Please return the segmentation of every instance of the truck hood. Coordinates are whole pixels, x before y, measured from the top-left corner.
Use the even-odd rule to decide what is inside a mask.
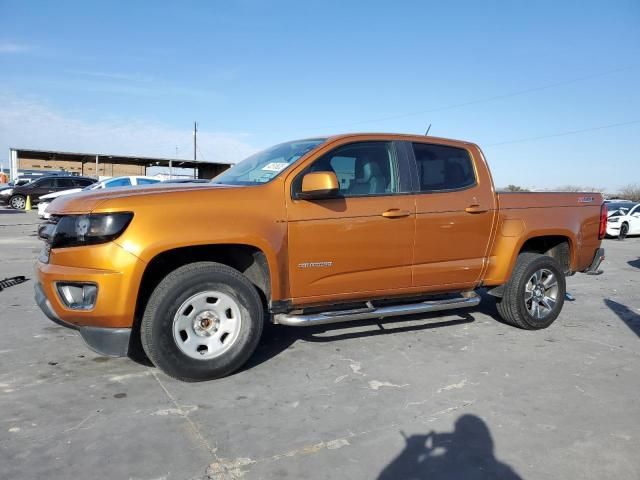
[[[159,201],[167,196],[173,197],[186,195],[204,191],[234,189],[240,187],[229,185],[207,184],[174,184],[170,185],[157,185],[137,186],[114,189],[102,189],[98,191],[89,191],[66,195],[56,198],[48,208],[48,212],[55,215],[68,214],[83,214],[95,211],[109,211],[113,207],[120,210],[134,209],[136,205],[150,202]]]

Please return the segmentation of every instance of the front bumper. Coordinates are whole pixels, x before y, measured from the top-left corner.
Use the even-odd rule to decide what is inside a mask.
[[[55,323],[64,327],[73,329],[78,331],[87,345],[98,354],[114,357],[127,356],[129,349],[129,344],[131,333],[131,328],[111,328],[91,326],[80,326],[61,320],[55,313],[50,302],[46,296],[40,283],[36,283],[35,288],[35,298],[36,302],[45,315]]]
[[[616,237],[619,235],[620,227],[621,223],[617,223],[613,224],[607,224],[606,233],[609,236]]]
[[[48,206],[50,202],[45,200],[38,203],[38,214],[40,218],[48,219],[50,218],[50,214],[46,213],[45,211]]]

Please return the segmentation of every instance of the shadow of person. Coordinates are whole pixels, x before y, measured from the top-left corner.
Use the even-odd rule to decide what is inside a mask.
[[[498,461],[495,457],[493,441],[488,428],[484,421],[477,416],[468,414],[460,417],[456,420],[454,431],[444,433],[430,432],[424,435],[405,436],[406,448],[378,475],[378,480],[442,480],[467,480],[492,479],[521,480],[520,476],[508,465]]]
[[[613,300],[609,299],[604,299],[604,302],[608,308],[612,310],[639,338],[640,336],[640,315],[628,307]]]
[[[640,269],[640,257],[634,260],[631,260],[626,263],[631,266]]]

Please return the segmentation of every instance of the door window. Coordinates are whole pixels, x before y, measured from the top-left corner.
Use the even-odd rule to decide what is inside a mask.
[[[73,183],[75,187],[85,187],[95,183],[95,182],[89,179],[85,179],[79,178],[77,179],[72,179]]]
[[[131,184],[130,179],[126,177],[115,179],[114,180],[106,182],[105,184],[105,188],[121,187],[126,186],[130,186]]]
[[[71,189],[75,187],[74,183],[72,179],[64,178],[59,178],[55,179],[55,184],[56,188],[63,189]]]
[[[159,183],[159,180],[153,179],[138,178],[137,180],[137,184],[140,185],[152,184]]]
[[[54,179],[52,178],[45,178],[47,179],[42,179],[37,182],[34,186],[38,188],[54,188],[55,186]]]
[[[371,142],[362,142],[341,146],[317,160],[301,175],[296,179],[297,185],[295,191],[299,191],[303,175],[312,172],[327,171],[335,173],[338,179],[340,195],[346,197],[381,195],[400,193],[409,191],[409,183],[402,178],[396,153],[393,142],[373,141]]]
[[[447,191],[463,189],[475,185],[476,179],[472,161],[468,152],[464,149],[440,145],[431,144],[413,143],[413,149],[417,165],[420,191],[424,192]]]

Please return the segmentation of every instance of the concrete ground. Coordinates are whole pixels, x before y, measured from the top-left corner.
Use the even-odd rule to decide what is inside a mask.
[[[371,322],[312,329],[269,327],[251,363],[241,372],[221,380],[195,384],[181,383],[131,360],[102,358],[88,350],[75,332],[56,326],[42,315],[32,299],[34,261],[41,245],[35,236],[36,214],[0,209],[0,279],[26,274],[27,282],[5,288],[0,297],[0,478],[203,479],[362,479],[523,478],[640,479],[640,238],[604,241],[607,254],[602,277],[577,275],[568,279],[568,289],[576,301],[566,302],[561,318],[546,331],[522,331],[498,322],[494,302],[486,297],[480,309],[375,324]]]

